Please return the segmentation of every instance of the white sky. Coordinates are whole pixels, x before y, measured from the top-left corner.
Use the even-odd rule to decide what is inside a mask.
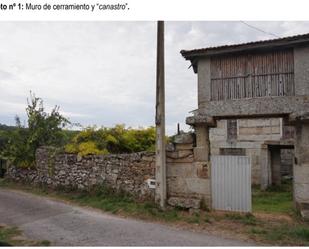
[[[83,125],[112,126],[121,122],[133,127],[154,125],[155,101],[156,39],[156,22],[0,22],[0,123],[14,124],[14,115],[19,115],[25,120],[26,99],[29,95],[30,90],[43,99],[46,107],[50,108],[57,104],[64,115],[74,122],[78,122]],[[271,36],[255,30],[239,22],[166,22],[165,33],[166,42],[165,46],[166,86],[166,116],[167,134],[173,134],[176,130],[176,124],[181,122],[181,129],[188,130],[184,120],[189,114],[188,112],[197,108],[197,79],[191,68],[188,70],[189,62],[184,60],[179,53],[181,49],[189,49],[275,38]],[[248,22],[250,24],[283,37],[298,34],[309,33],[309,22]]]

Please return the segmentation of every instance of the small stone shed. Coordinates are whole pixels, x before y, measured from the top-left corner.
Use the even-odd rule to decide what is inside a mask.
[[[187,117],[186,122],[195,128],[196,138],[196,146],[194,150],[195,161],[202,162],[206,165],[210,165],[210,154],[245,154],[251,157],[253,164],[253,182],[258,183],[264,188],[275,182],[280,182],[281,171],[280,166],[280,154],[282,149],[294,149],[295,156],[286,158],[293,164],[294,185],[294,198],[296,206],[305,218],[309,216],[309,65],[309,34],[295,36],[277,39],[240,44],[181,51],[182,56],[191,62],[194,72],[198,77],[198,109],[193,111],[193,116]]]

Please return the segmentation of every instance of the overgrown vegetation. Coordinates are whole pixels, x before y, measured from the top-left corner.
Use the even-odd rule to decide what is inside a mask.
[[[269,243],[274,243],[277,245],[290,245],[309,246],[309,225],[304,223],[287,223],[287,222],[280,224],[275,224],[263,222],[265,223],[258,227],[251,227],[249,231],[252,237],[261,240],[265,241]]]
[[[143,151],[154,151],[155,141],[155,129],[154,127],[134,129],[130,128],[125,128],[125,125],[116,125],[115,127],[109,128],[103,127],[98,129],[95,127],[90,127],[80,132],[75,136],[73,138],[70,143],[65,146],[66,152],[73,153],[77,153],[81,156],[91,154],[104,154],[129,153]]]
[[[15,119],[16,126],[13,127],[4,125],[0,125],[0,159],[3,159],[18,167],[30,168],[35,166],[35,150],[41,146],[54,146],[58,148],[62,148],[69,153],[77,153],[81,156],[92,154],[127,153],[146,151],[154,151],[155,143],[155,127],[133,129],[133,128],[126,128],[125,125],[117,125],[111,128],[103,127],[99,128],[93,127],[88,127],[81,131],[72,131],[64,128],[70,124],[69,120],[60,114],[59,110],[59,106],[55,106],[50,113],[46,112],[43,104],[43,100],[30,93],[30,99],[27,100],[27,106],[26,110],[27,118],[27,125],[22,125],[20,119],[17,115]]]
[[[1,125],[0,123],[0,151],[3,150],[8,142],[9,138],[9,132],[13,130],[15,128],[9,129],[8,127],[10,126]]]
[[[1,153],[1,157],[7,160],[12,164],[19,167],[25,167],[29,168],[34,167],[36,149],[44,145],[63,146],[65,142],[65,135],[62,130],[70,122],[59,113],[59,107],[55,106],[50,113],[47,113],[43,105],[43,100],[30,93],[30,99],[27,100],[28,104],[26,110],[27,118],[27,126],[23,126],[18,115],[15,119],[16,123],[16,128],[7,132],[7,137],[4,136],[5,141],[4,142],[3,149]]]
[[[272,186],[267,189],[263,191],[258,187],[254,187],[252,192],[253,210],[254,212],[259,211],[270,213],[282,213],[291,214],[294,212],[293,207],[293,197],[292,180],[283,181],[281,186]]]

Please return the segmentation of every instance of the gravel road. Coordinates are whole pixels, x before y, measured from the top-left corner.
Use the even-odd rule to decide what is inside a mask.
[[[38,240],[49,240],[54,246],[248,246],[251,244],[235,240],[230,240],[207,234],[188,231],[178,229],[165,225],[137,220],[129,218],[124,218],[90,209],[76,206],[52,199],[18,191],[4,189],[0,189],[0,224],[14,225],[19,227],[29,239]]]

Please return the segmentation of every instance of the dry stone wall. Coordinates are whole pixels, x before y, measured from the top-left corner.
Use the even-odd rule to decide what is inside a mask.
[[[155,153],[144,152],[128,154],[106,155],[92,155],[81,157],[75,154],[59,153],[52,147],[40,147],[36,153],[36,169],[34,170],[9,167],[7,173],[7,177],[17,181],[26,182],[37,185],[43,185],[53,188],[61,188],[85,190],[90,190],[96,186],[103,185],[132,194],[140,199],[154,200],[155,189],[150,187],[147,180],[155,178]],[[183,134],[175,138],[175,142],[167,147],[167,186],[168,204],[172,206],[180,206],[186,208],[200,208],[203,204],[210,205],[210,186],[209,167],[202,162],[195,161],[193,153],[193,138],[192,134]]]
[[[128,154],[106,155],[92,155],[81,157],[75,154],[60,153],[56,153],[54,148],[50,147],[42,147],[37,150],[36,155],[36,170],[18,169],[14,167],[10,167],[6,176],[15,180],[27,182],[35,184],[42,184],[54,188],[58,187],[72,189],[89,190],[95,186],[103,184],[114,189],[124,191],[130,193],[139,198],[144,199],[152,199],[154,195],[154,189],[149,188],[147,180],[155,177],[155,158],[154,153],[144,152]]]

